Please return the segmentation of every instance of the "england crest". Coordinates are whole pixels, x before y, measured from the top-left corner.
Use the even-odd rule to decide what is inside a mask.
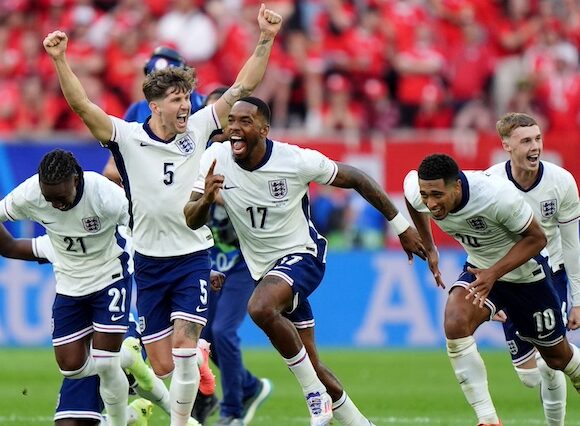
[[[99,217],[88,217],[82,219],[83,226],[86,232],[95,233],[99,231],[101,229],[101,225]]]
[[[556,213],[557,209],[557,199],[551,199],[549,200],[541,201],[540,204],[540,208],[542,216],[543,217],[548,218],[552,216]]]
[[[177,140],[175,142],[179,150],[184,154],[190,154],[195,151],[195,143],[191,138],[189,135],[185,135],[184,137]]]
[[[467,222],[471,228],[477,231],[483,231],[487,229],[487,225],[483,217],[479,216],[477,216],[470,218],[466,219]]]
[[[276,180],[270,180],[269,183],[269,189],[270,193],[274,198],[279,199],[284,198],[287,194],[288,191],[286,179],[278,179]]]

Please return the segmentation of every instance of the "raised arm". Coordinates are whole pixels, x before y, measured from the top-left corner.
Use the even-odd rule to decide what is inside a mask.
[[[98,106],[90,101],[85,91],[78,78],[71,69],[66,59],[66,51],[68,40],[67,35],[61,31],[54,31],[46,36],[43,42],[46,51],[53,61],[59,80],[62,92],[71,108],[83,121],[95,138],[105,144],[111,140],[113,129],[112,123],[108,115]]]
[[[14,239],[12,235],[7,230],[0,222],[0,256],[8,258],[27,260],[39,260],[34,254],[32,247],[32,239]]]
[[[374,207],[382,213],[384,217],[388,220],[391,227],[399,237],[402,246],[406,253],[411,261],[414,254],[425,260],[426,256],[426,251],[420,237],[415,228],[411,227],[407,220],[402,216],[387,194],[377,182],[369,176],[357,168],[343,163],[337,163],[338,171],[336,176],[330,185],[338,187],[354,189]]]
[[[279,32],[282,24],[282,17],[274,11],[267,9],[263,3],[259,9],[258,20],[260,31],[260,37],[254,52],[246,62],[238,74],[235,83],[217,100],[214,107],[223,128],[226,124],[229,113],[234,103],[238,100],[243,97],[249,96],[263,79],[276,34]]]

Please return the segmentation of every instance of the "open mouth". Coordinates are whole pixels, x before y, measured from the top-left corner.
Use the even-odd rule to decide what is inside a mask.
[[[241,156],[246,150],[247,145],[246,141],[242,138],[238,136],[233,136],[233,134],[230,138],[232,149],[233,154],[236,156]]]
[[[539,160],[539,154],[535,154],[537,155],[530,155],[526,157],[528,161],[534,165],[538,164]]]

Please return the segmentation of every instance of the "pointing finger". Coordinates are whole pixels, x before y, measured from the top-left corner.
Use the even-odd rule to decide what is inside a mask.
[[[215,167],[217,161],[218,160],[214,159],[208,171],[207,176],[213,176]]]

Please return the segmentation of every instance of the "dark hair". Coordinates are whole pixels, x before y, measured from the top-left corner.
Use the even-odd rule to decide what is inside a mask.
[[[514,130],[520,127],[529,127],[533,126],[538,125],[537,121],[532,117],[528,114],[522,113],[509,112],[500,118],[500,120],[496,122],[496,129],[501,139],[509,138]]]
[[[244,97],[240,99],[239,98],[239,102],[246,102],[256,106],[258,111],[258,114],[262,116],[265,120],[268,125],[271,119],[271,112],[269,107],[267,103],[260,99],[256,97]]]
[[[207,106],[207,103],[209,99],[216,96],[221,97],[229,88],[225,86],[220,86],[211,91],[205,98],[203,105],[203,106]]]
[[[432,180],[443,179],[446,185],[457,180],[459,176],[459,168],[454,159],[447,155],[443,154],[434,154],[424,158],[418,169],[418,178],[424,180]]]
[[[145,98],[149,102],[164,98],[168,89],[173,89],[173,92],[182,93],[191,92],[194,88],[196,80],[194,69],[187,69],[172,67],[154,71],[146,77],[142,87]]]
[[[70,178],[71,176],[80,174],[82,170],[73,154],[70,152],[59,149],[56,149],[43,156],[38,169],[39,179],[41,183],[52,185],[60,184]]]

